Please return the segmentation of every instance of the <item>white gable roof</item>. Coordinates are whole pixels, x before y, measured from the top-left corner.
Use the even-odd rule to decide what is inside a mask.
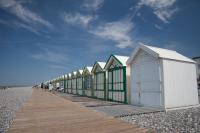
[[[166,49],[160,48],[155,47],[146,45],[139,45],[133,52],[127,62],[128,66],[130,64],[137,54],[140,49],[141,51],[141,49],[145,51],[151,55],[157,58],[162,58],[176,60],[187,62],[196,63],[193,60],[180,54],[175,51]]]
[[[126,63],[129,58],[128,56],[115,55],[111,55],[108,60],[104,68],[104,69],[108,69],[111,64],[112,59],[113,60],[117,60],[115,61],[119,62],[122,66],[126,66]]]
[[[73,72],[74,77],[77,73],[76,71],[73,71]]]
[[[124,66],[126,66],[126,63],[129,58],[130,57],[126,56],[114,55],[122,64]]]
[[[83,72],[83,70],[78,70],[78,71],[81,75]]]
[[[97,62],[102,69],[105,67],[106,63],[107,62]]]
[[[71,73],[68,73],[68,77],[71,78]]]
[[[94,73],[96,67],[98,66],[103,70],[106,64],[106,62],[100,62],[96,61],[95,64],[94,64],[91,72]]]
[[[86,69],[91,73],[93,67],[87,66]]]

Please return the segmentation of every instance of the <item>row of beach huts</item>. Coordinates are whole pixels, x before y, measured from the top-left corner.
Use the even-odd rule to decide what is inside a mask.
[[[82,69],[68,73],[54,79],[47,81],[43,82],[41,86],[47,86],[50,88],[57,89],[65,93],[68,93],[83,96],[100,99],[108,101],[119,102],[139,106],[152,107],[156,107],[161,108],[165,110],[172,109],[190,107],[196,106],[199,104],[198,99],[197,80],[196,63],[191,59],[180,54],[175,51],[144,45],[139,45],[133,52],[130,56],[110,55],[106,62],[102,62],[96,61],[93,66],[87,66]]]

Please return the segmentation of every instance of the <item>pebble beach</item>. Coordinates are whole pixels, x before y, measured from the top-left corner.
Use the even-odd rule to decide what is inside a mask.
[[[0,89],[0,133],[5,133],[9,127],[10,123],[11,124],[16,112],[17,111],[18,111],[25,101],[31,96],[32,92],[32,88],[30,87],[18,87],[14,88],[10,88],[3,90],[4,89]]]

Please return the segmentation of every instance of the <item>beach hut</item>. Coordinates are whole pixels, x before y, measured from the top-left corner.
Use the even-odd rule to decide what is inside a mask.
[[[59,90],[60,91],[64,92],[64,75],[63,75],[59,77],[59,81],[60,85]]]
[[[144,106],[157,107],[165,109],[172,109],[176,108],[194,106],[198,104],[197,80],[196,79],[196,67],[194,61],[180,54],[175,51],[144,45],[139,45],[133,52],[127,62],[131,69],[131,104],[135,105]]]
[[[92,67],[88,66],[83,69],[83,73],[82,76],[83,74],[84,85],[84,89],[83,93],[85,96],[92,97],[93,95],[93,90],[92,92],[93,85],[92,81],[93,83],[92,75],[91,70],[92,72]]]
[[[67,93],[70,93],[71,95],[72,91],[72,78],[71,73],[68,73],[67,76]]]
[[[95,62],[95,65],[94,63],[92,71],[93,75],[93,90],[94,98],[102,99],[105,100],[106,98],[106,72],[104,68],[106,63],[104,62]]]
[[[197,72],[197,76],[198,90],[200,96],[200,56],[196,57],[195,57],[192,59],[196,62]]]
[[[75,71],[73,71],[72,74],[72,94],[77,94],[77,80],[76,76],[77,72]]]
[[[53,88],[53,90],[56,90],[56,79],[54,78],[52,82]]]
[[[64,93],[68,92],[67,91],[67,74],[65,74],[64,77]]]
[[[127,93],[129,86],[130,69],[127,65],[126,67],[126,61],[127,61],[129,57],[128,56],[112,55],[111,55],[107,61],[105,66],[104,69],[107,70],[108,74],[107,85],[107,100],[112,101],[126,103],[128,102],[127,95],[128,97]]]
[[[83,75],[82,77],[83,70],[78,70],[76,75],[77,81],[77,94],[79,95],[83,95]]]
[[[60,87],[59,77],[57,77],[56,81],[56,85],[57,91]]]
[[[53,89],[55,88],[54,85],[54,79],[52,79],[51,82]]]

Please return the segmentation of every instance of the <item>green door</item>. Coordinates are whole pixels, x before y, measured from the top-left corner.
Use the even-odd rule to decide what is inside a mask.
[[[68,79],[67,90],[67,92],[71,94],[72,92],[72,79]]]
[[[116,68],[112,68],[108,70],[108,96],[108,100],[113,101],[125,103],[127,103],[126,85],[126,67],[114,67]]]
[[[72,78],[72,94],[77,94],[77,82],[76,78]]]
[[[79,95],[83,95],[83,79],[84,78],[80,77],[78,78],[77,79],[77,94]]]
[[[104,72],[98,72],[94,74],[94,82],[93,80],[94,85],[93,88],[94,98],[102,99],[105,100],[106,96],[106,73]]]
[[[66,81],[65,75],[63,81],[64,79],[64,93],[66,93],[67,83],[67,79]]]
[[[83,95],[90,97],[93,97],[93,89],[92,86],[93,88],[92,84],[93,85],[92,81],[93,83],[92,79],[92,75],[86,75],[84,78],[84,88]]]

